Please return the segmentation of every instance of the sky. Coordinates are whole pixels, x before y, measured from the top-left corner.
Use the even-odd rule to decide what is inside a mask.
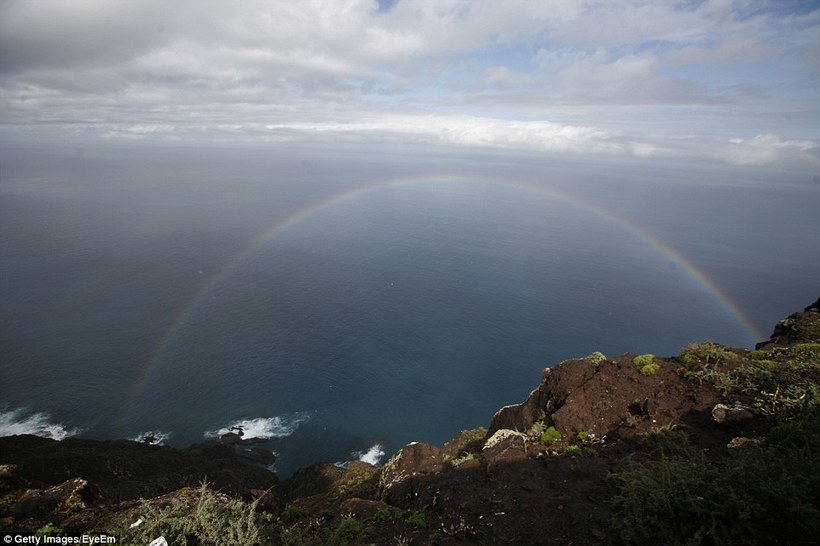
[[[246,0],[238,3],[221,0],[0,0],[0,142],[31,141],[259,144],[287,142],[405,143],[518,150],[549,154],[592,154],[778,166],[818,172],[820,163],[820,2],[801,0],[553,0]]]

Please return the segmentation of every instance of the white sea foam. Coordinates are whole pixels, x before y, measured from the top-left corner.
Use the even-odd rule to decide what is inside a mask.
[[[261,438],[259,439],[281,438],[289,436],[295,432],[301,424],[307,421],[310,417],[309,412],[300,412],[292,414],[265,418],[262,417],[251,419],[240,420],[218,429],[205,432],[205,437],[212,438],[217,438],[229,433],[242,429],[242,439]]]
[[[358,451],[351,453],[351,455],[361,461],[374,465],[378,465],[385,453],[382,445],[377,443],[372,446],[366,451]]]
[[[0,436],[9,436],[29,434],[57,440],[61,440],[79,433],[81,429],[73,428],[68,428],[63,424],[51,422],[49,414],[43,413],[38,413],[28,414],[24,409],[17,409],[9,411],[0,411]]]
[[[132,441],[152,445],[164,445],[166,441],[170,438],[171,434],[170,432],[165,432],[157,430],[151,430],[139,434],[128,439]]]

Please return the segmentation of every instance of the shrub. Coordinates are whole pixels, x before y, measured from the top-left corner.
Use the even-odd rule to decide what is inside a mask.
[[[304,509],[296,506],[290,505],[285,508],[282,514],[282,520],[288,523],[292,523],[298,520],[306,517],[309,513]]]
[[[576,456],[581,455],[582,451],[580,446],[574,445],[569,445],[564,448],[563,452],[565,455],[572,456]]]
[[[603,353],[596,351],[585,357],[584,360],[588,360],[595,364],[599,364],[606,361],[607,357]]]
[[[581,431],[577,433],[577,439],[584,443],[592,443],[595,439],[595,435],[588,431]]]
[[[122,535],[122,542],[126,544],[147,544],[160,535],[164,536],[169,544],[206,544],[215,546],[250,545],[273,543],[279,538],[279,529],[271,515],[257,512],[257,502],[247,503],[226,497],[211,490],[206,482],[189,497],[182,497],[181,501],[161,508],[144,500],[141,507],[143,524],[133,529],[126,528]]]
[[[650,376],[656,373],[660,366],[654,363],[650,363],[639,368],[639,373],[644,376]]]
[[[743,448],[720,467],[701,459],[663,457],[659,460],[633,466],[630,470],[612,476],[618,490],[612,501],[614,516],[611,522],[613,533],[626,545],[656,544],[685,545],[711,544],[719,545],[809,544],[820,532],[820,508],[816,492],[820,486],[820,461],[816,456],[820,443],[820,416],[789,422],[773,431],[772,437],[779,440],[769,442],[767,448],[753,447]],[[776,526],[769,525],[771,521],[778,521]]]
[[[425,515],[422,511],[415,511],[410,514],[406,517],[406,521],[409,525],[417,527],[426,527],[427,523]]]
[[[343,543],[346,543],[354,539],[363,532],[364,526],[361,522],[352,517],[343,517],[333,534],[336,539]]]
[[[691,344],[684,348],[680,355],[678,356],[678,360],[686,364],[691,364],[697,362],[716,364],[727,361],[737,359],[738,356],[721,345],[713,342],[705,342],[697,344]]]
[[[527,431],[527,436],[535,439],[539,439],[546,430],[548,426],[547,422],[541,421],[533,423]]]
[[[554,426],[550,426],[541,434],[540,439],[540,443],[546,445],[554,443],[562,439],[562,435]]]
[[[646,376],[654,375],[659,368],[659,364],[653,362],[655,358],[653,354],[642,354],[644,355],[639,355],[633,358],[633,364],[637,366],[641,375]]]
[[[643,354],[637,356],[633,358],[633,364],[640,368],[653,363],[654,359],[655,358],[653,354]]]

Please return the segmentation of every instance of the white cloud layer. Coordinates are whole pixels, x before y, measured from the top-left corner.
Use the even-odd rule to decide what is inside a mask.
[[[704,158],[743,164],[796,162],[817,168],[820,119],[817,72],[820,65],[820,10],[802,1],[705,0],[700,2],[480,0],[399,0],[383,10],[375,0],[223,1],[95,0],[6,1],[0,4],[0,129],[5,140],[27,135],[215,141],[243,141],[338,137],[368,141],[381,138],[544,151]]]

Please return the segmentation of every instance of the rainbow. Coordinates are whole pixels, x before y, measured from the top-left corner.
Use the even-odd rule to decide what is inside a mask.
[[[535,192],[549,198],[559,200],[605,220],[648,245],[666,259],[677,265],[690,279],[704,290],[741,328],[752,342],[765,337],[739,306],[732,301],[708,275],[673,247],[624,218],[617,215],[608,210],[557,189],[541,187],[531,183],[504,181],[472,175],[467,180],[464,176],[432,175],[422,177],[400,178],[369,184],[336,194],[302,209],[270,226],[232,256],[202,283],[199,288],[176,312],[136,375],[133,386],[122,407],[119,424],[124,424],[144,382],[179,329],[213,290],[264,244],[290,228],[301,224],[320,212],[375,192],[411,186],[472,182],[512,187],[518,190]]]

